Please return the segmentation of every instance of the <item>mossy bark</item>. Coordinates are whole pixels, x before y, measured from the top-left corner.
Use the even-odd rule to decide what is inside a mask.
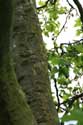
[[[17,82],[16,78],[12,65],[10,55],[10,44],[12,32],[12,25],[13,13],[14,5],[13,0],[9,0],[3,1],[5,0],[0,0],[0,125],[36,125],[36,124],[31,111],[26,101],[25,96]]]
[[[47,57],[46,51],[44,45],[41,34],[42,34],[39,24],[39,23],[36,11],[33,3],[28,0],[26,1],[17,0],[17,4],[15,17],[16,17],[14,28],[13,39],[13,47],[16,47],[14,48],[13,49],[14,52],[13,52],[15,59],[14,57],[16,64],[16,71],[18,79],[18,80],[22,86],[24,91],[25,91],[27,99],[28,104],[29,103],[34,115],[36,120],[37,120],[38,125],[59,125],[58,117],[57,114],[51,95],[50,84],[48,76]]]

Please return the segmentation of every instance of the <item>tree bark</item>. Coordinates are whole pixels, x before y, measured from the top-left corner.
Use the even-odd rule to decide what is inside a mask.
[[[36,125],[36,124],[31,111],[28,105],[27,104],[24,93],[22,91],[18,83],[17,82],[13,68],[11,63],[10,52],[10,44],[12,32],[12,28],[13,14],[14,6],[15,8],[14,0],[9,0],[3,1],[5,0],[0,0],[0,125]]]
[[[13,34],[13,52],[15,61],[16,65],[15,63],[17,77],[19,82],[23,88],[23,89],[26,94],[28,105],[29,103],[32,110],[38,125],[59,125],[59,123],[57,113],[54,105],[53,102],[51,94],[49,78],[48,77],[47,56],[46,52],[42,38],[41,34],[42,34],[39,24],[39,23],[35,7],[34,6],[33,2],[32,2],[28,0],[26,1],[22,0],[17,0],[16,12],[15,16],[15,20]]]

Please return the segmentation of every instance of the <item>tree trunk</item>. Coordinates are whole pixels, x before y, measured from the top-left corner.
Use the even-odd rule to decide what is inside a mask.
[[[5,0],[0,0],[0,125],[36,125],[35,121],[34,121],[32,113],[28,105],[27,104],[24,94],[18,84],[15,76],[13,68],[11,64],[10,53],[10,42],[11,38],[12,26],[13,13],[14,5],[13,0],[9,0],[3,1]]]
[[[34,5],[31,1],[27,0],[27,1],[22,0],[17,0],[17,5],[16,9],[14,29],[13,38],[13,46],[14,56],[16,64],[16,71],[19,83],[22,85],[24,91],[25,91],[28,103],[29,103],[34,115],[36,120],[37,120],[38,125],[59,125],[57,113],[51,96],[50,84],[48,76],[47,57],[46,51],[44,45],[41,34],[42,34],[39,24],[38,18],[36,12]]]

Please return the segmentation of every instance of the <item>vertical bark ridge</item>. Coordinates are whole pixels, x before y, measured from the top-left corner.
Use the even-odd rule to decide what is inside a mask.
[[[22,86],[26,94],[27,100],[30,105],[30,106],[37,121],[38,125],[59,125],[57,113],[54,105],[52,100],[50,86],[48,75],[47,60],[47,56],[46,52],[42,38],[41,34],[42,34],[39,24],[39,23],[35,8],[34,9],[33,3],[27,0],[28,1],[22,1],[20,0],[19,3],[16,8],[16,12],[15,17],[16,15],[15,21],[13,33],[13,53],[14,59],[16,63],[16,71],[18,79],[18,80]]]

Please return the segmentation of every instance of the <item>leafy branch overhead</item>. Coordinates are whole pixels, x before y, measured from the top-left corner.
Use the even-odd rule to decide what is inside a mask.
[[[44,36],[48,38],[47,40],[47,44],[49,44],[50,41],[52,43],[52,47],[49,49],[47,49],[48,57],[48,67],[49,77],[51,82],[51,86],[53,84],[55,88],[55,93],[53,90],[53,97],[55,104],[57,107],[57,108],[58,113],[63,113],[62,118],[65,122],[66,120],[68,121],[68,118],[64,116],[69,116],[69,113],[71,118],[69,120],[74,120],[72,116],[73,115],[72,112],[76,112],[79,110],[80,114],[80,118],[82,115],[81,111],[83,110],[83,66],[83,10],[82,3],[78,0],[74,0],[71,2],[70,0],[66,0],[65,5],[62,5],[64,4],[64,0],[63,1],[63,4],[62,1],[60,0],[48,0],[45,2],[44,2],[41,0],[40,0],[40,4],[38,8],[37,6],[37,9],[39,16],[42,32]],[[70,27],[75,30],[70,32],[72,33],[67,36],[65,35],[67,31]],[[69,41],[65,41],[66,36],[67,37],[71,38],[73,31],[75,34],[75,36],[70,40]],[[83,124],[83,120],[82,122],[79,118],[77,122]],[[73,24],[72,27],[70,24],[70,23],[72,19]],[[59,38],[60,40],[60,42],[59,43]],[[61,35],[64,34],[64,36]],[[60,37],[62,38],[61,40]],[[50,39],[51,37],[51,41]],[[55,96],[56,94],[56,98]]]

